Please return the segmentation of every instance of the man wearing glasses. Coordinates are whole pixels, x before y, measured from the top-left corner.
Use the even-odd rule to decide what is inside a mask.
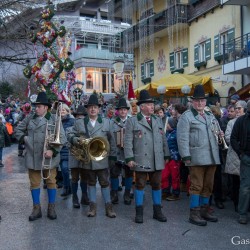
[[[183,113],[179,119],[177,126],[177,139],[179,152],[186,166],[189,166],[190,172],[190,180],[191,184],[190,189],[190,213],[189,222],[196,225],[203,226],[207,225],[207,221],[216,222],[218,221],[217,217],[212,214],[209,208],[209,201],[213,188],[214,173],[216,169],[216,165],[220,164],[219,151],[218,145],[215,134],[216,119],[213,114],[204,110],[206,103],[205,91],[202,85],[197,85],[194,90],[194,95],[191,97],[192,101],[192,108]],[[220,135],[224,135],[222,131]]]

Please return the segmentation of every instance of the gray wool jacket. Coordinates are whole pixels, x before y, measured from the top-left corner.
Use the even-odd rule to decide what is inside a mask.
[[[137,115],[132,117],[127,120],[125,128],[124,150],[125,160],[128,164],[129,161],[134,161],[139,164],[151,168],[149,169],[143,169],[136,166],[135,171],[146,172],[153,172],[157,170],[162,170],[165,166],[165,160],[170,159],[170,155],[165,135],[163,128],[162,120],[158,117],[151,115],[152,126],[150,126],[142,114],[138,113]]]
[[[17,140],[25,143],[25,150],[26,148],[25,157],[25,165],[28,169],[41,170],[42,166],[42,162],[44,150],[45,137],[47,124],[48,122],[48,129],[49,133],[54,133],[55,115],[48,112],[43,118],[38,117],[37,115],[31,114],[24,119],[15,129],[14,134]],[[51,164],[51,168],[58,167],[60,160],[60,151],[62,146],[48,146],[47,150],[48,149],[53,150],[53,155]],[[62,145],[66,144],[67,141],[63,127],[60,121],[60,141]],[[47,164],[49,160],[46,160],[45,163]]]
[[[70,143],[72,143],[75,137],[78,137],[83,136],[87,138],[88,138],[87,133],[85,128],[85,124],[86,124],[88,132],[89,132],[89,138],[100,137],[104,137],[109,143],[110,148],[109,155],[105,158],[99,161],[96,161],[92,160],[88,163],[81,164],[84,169],[97,170],[108,168],[110,164],[109,160],[111,160],[116,161],[117,157],[117,155],[115,141],[113,133],[111,126],[111,122],[109,119],[98,116],[98,118],[94,127],[92,127],[90,120],[88,116],[84,117],[86,118],[82,118],[75,120],[75,123],[72,129],[68,130],[67,137]]]
[[[219,148],[215,136],[213,132],[213,126],[212,121],[216,119],[212,113],[205,111],[205,120],[195,109],[191,108],[192,109],[188,110],[181,115],[178,121],[177,128],[177,140],[179,152],[181,156],[183,161],[189,160],[192,162],[189,164],[185,164],[188,166],[195,166],[216,165],[220,164],[219,152]]]

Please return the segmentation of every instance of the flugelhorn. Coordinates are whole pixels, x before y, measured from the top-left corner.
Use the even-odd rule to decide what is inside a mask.
[[[228,147],[225,140],[224,136],[221,135],[222,130],[221,129],[219,123],[215,117],[211,122],[212,126],[212,131],[215,137],[217,142],[219,145],[223,145],[223,150],[227,150],[228,148]]]

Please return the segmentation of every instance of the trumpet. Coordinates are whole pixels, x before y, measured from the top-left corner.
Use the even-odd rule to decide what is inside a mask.
[[[227,144],[223,135],[222,137],[221,134],[222,131],[220,127],[219,123],[215,117],[211,122],[212,126],[212,131],[215,137],[217,142],[219,145],[223,145],[223,150],[227,150],[228,148]]]
[[[52,161],[52,157],[50,158],[45,158],[45,153],[49,148],[51,146],[61,146],[63,145],[60,140],[61,120],[61,115],[62,105],[60,102],[59,104],[56,111],[55,124],[49,124],[49,122],[47,120],[45,135],[45,139],[43,147],[43,154],[41,172],[41,178],[43,179],[47,179],[50,177],[51,173]],[[44,170],[48,170],[48,176],[46,177],[44,177],[43,169]],[[51,127],[55,129],[50,129]]]

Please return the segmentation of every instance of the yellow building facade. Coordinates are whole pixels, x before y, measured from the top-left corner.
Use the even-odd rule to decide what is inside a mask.
[[[218,92],[221,97],[227,97],[233,92],[242,87],[241,79],[241,75],[223,75],[222,71],[223,57],[223,43],[230,41],[241,35],[240,6],[230,5],[220,5],[213,1],[215,6],[211,6],[211,1],[153,1],[154,16],[167,19],[166,14],[172,14],[176,11],[180,17],[182,14],[188,18],[183,22],[179,19],[172,25],[167,25],[159,31],[154,33],[154,39],[153,52],[148,53],[147,57],[141,55],[142,50],[139,45],[136,46],[134,53],[135,73],[136,77],[134,83],[134,87],[139,87],[149,82],[154,82],[175,72],[200,76],[210,76],[213,80],[214,87]],[[137,11],[134,19],[138,22],[133,24],[140,28],[141,21]],[[221,101],[224,106],[226,103],[226,99],[222,98]],[[157,28],[157,19],[155,17],[154,28]],[[146,38],[138,38],[138,44],[140,44],[141,40]],[[197,5],[192,5],[192,2],[198,2]],[[205,2],[210,3],[206,5]]]

